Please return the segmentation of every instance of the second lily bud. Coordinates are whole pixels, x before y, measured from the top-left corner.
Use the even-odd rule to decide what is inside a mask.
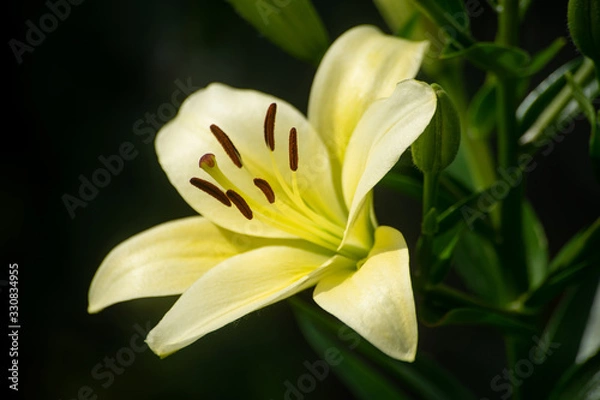
[[[435,114],[430,123],[423,133],[412,145],[412,155],[414,164],[424,173],[432,173],[437,174],[451,164],[457,154],[460,142],[460,136],[461,130],[459,117],[454,105],[442,87],[436,84],[431,84],[437,95],[437,108]]]

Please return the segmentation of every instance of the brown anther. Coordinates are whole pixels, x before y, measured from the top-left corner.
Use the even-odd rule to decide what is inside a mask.
[[[275,122],[276,110],[277,108],[276,103],[271,103],[267,111],[264,123],[264,134],[265,142],[271,151],[273,151],[275,147],[275,139],[274,134]]]
[[[230,139],[221,128],[214,124],[210,125],[210,130],[221,145],[226,153],[232,161],[238,168],[242,167],[241,155],[240,154]]]
[[[231,202],[226,194],[220,189],[215,185],[205,180],[198,178],[194,177],[190,179],[190,183],[197,188],[203,191],[211,196],[229,208],[231,206]]]
[[[207,167],[209,168],[213,168],[216,164],[216,159],[215,155],[211,153],[207,153],[202,156],[199,160],[199,166],[202,170],[203,169]]]
[[[236,192],[232,190],[227,190],[226,193],[227,196],[235,206],[236,206],[243,216],[249,220],[252,220],[253,216],[252,210],[242,196]]]
[[[258,178],[253,179],[255,186],[257,186],[263,193],[267,199],[271,204],[275,202],[275,195],[273,190],[269,183],[265,180]]]
[[[296,128],[292,127],[289,134],[289,165],[291,170],[295,172],[298,168],[298,154],[297,133]]]

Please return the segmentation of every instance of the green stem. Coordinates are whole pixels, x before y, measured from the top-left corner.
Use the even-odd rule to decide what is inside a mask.
[[[432,263],[434,230],[432,231],[429,212],[436,207],[436,203],[439,173],[424,172],[423,179],[422,225],[421,234],[419,240],[418,248],[419,256],[419,268],[417,274],[418,286],[423,287],[428,283]]]
[[[527,289],[527,279],[522,232],[522,203],[524,194],[523,186],[520,181],[508,191],[500,206],[501,220],[500,232],[501,242],[501,252],[509,292],[515,297]],[[497,75],[498,147],[498,165],[500,169],[506,171],[518,167],[518,130],[515,112],[517,106],[516,79],[509,76]],[[500,16],[497,42],[502,45],[511,46],[518,46],[518,0],[504,0],[502,4],[503,10]]]
[[[436,203],[438,180],[438,174],[430,173],[426,172],[423,176],[424,179],[423,184],[423,221],[428,213],[431,209],[436,207]]]
[[[524,194],[523,186],[521,181],[510,190],[502,201],[500,209],[501,217],[501,248],[499,253],[502,258],[504,270],[507,274],[505,281],[508,290],[512,289],[514,297],[527,289],[527,275],[524,252],[522,229],[523,218],[522,211],[522,203]],[[498,127],[498,162],[499,168],[507,170],[518,166],[518,132],[515,111],[517,107],[516,87],[517,81],[511,77],[498,75],[497,97]],[[519,29],[519,15],[518,0],[504,0],[501,2],[502,10],[499,16],[499,26],[497,40],[498,44],[508,46],[518,46]],[[508,335],[505,339],[507,351],[507,360],[510,367],[516,361],[517,347],[513,339]],[[521,396],[519,387],[514,385],[513,399],[520,400]]]

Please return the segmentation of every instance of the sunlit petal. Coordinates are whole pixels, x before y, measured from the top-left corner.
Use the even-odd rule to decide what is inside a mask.
[[[382,351],[391,357],[406,361],[414,360],[418,341],[416,316],[409,270],[409,253],[401,233],[390,227],[382,226],[377,229],[375,235],[375,244],[368,258],[358,271],[340,270],[335,274],[327,276],[320,281],[315,289],[314,298],[317,304],[341,320]]]
[[[395,164],[403,153],[426,128],[436,109],[436,95],[429,85],[415,80],[407,80],[398,84],[394,92],[389,98],[377,101],[369,107],[357,126],[348,146],[344,162],[342,179],[344,198],[350,210],[349,222],[352,222],[355,216],[359,211],[365,197],[373,188]]]
[[[327,265],[331,255],[321,254],[304,249],[282,246],[272,246],[258,249],[228,259],[206,273],[184,293],[149,335],[147,341],[154,352],[162,356],[166,356],[191,343],[208,333],[217,329],[253,311],[290,296],[314,284],[319,277],[315,272]]]
[[[186,290],[205,272],[222,261],[237,254],[265,245],[267,240],[230,232],[216,226],[203,217],[190,217],[162,224],[135,235],[114,248],[105,258],[95,275],[89,291],[89,312],[97,312],[110,305],[123,301],[138,298],[179,294]]]
[[[336,40],[323,58],[313,82],[309,102],[308,117],[312,125],[320,134],[340,164],[351,136],[362,115],[373,101],[391,96],[397,83],[402,80],[415,77],[427,47],[427,42],[413,42],[386,35],[373,26],[358,26],[345,33]]]

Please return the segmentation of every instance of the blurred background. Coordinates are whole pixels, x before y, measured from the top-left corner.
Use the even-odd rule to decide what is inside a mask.
[[[195,214],[168,182],[157,161],[153,145],[135,127],[153,132],[171,117],[168,112],[173,93],[182,87],[201,88],[216,80],[236,87],[257,89],[285,99],[305,113],[314,67],[292,58],[262,37],[224,1],[149,1],[105,2],[81,1],[39,44],[24,50],[20,64],[9,44],[12,38],[25,43],[30,20],[38,27],[40,19],[51,11],[47,2],[8,0],[4,14],[5,118],[0,190],[2,217],[2,267],[0,280],[6,280],[8,263],[19,263],[21,337],[20,342],[20,397],[28,399],[146,399],[284,399],[287,381],[295,382],[306,370],[304,364],[321,358],[305,342],[285,301],[245,317],[162,361],[142,345],[140,334],[156,324],[176,298],[147,299],[118,304],[96,315],[86,314],[88,285],[104,256],[117,244],[134,234],[165,221]],[[581,120],[551,154],[535,158],[539,165],[529,176],[528,195],[546,228],[553,254],[577,231],[593,221],[600,198],[600,189],[593,177],[587,154],[589,126]],[[478,397],[490,396],[490,380],[504,368],[502,340],[488,329],[421,328],[420,351],[452,370]],[[526,49],[536,52],[559,35],[566,36],[566,1],[535,1],[527,24],[523,27],[522,40]],[[333,39],[354,25],[368,23],[387,29],[370,0],[329,0],[315,5]],[[102,164],[98,158],[114,155],[128,141],[136,154],[85,206],[75,208],[72,216],[64,205],[64,194],[78,197],[81,176],[89,179]],[[399,227],[413,245],[419,230],[419,205],[380,188],[377,193],[377,212],[381,222]],[[352,396],[332,373],[304,398],[309,399],[348,399]],[[472,22],[477,38],[492,39],[496,18],[485,1],[480,1],[486,12]],[[549,67],[547,73],[577,55],[570,43]],[[483,74],[469,69],[469,81],[473,90],[482,82]],[[111,360],[118,356],[128,365],[111,367]],[[148,114],[157,114],[156,125],[146,121]]]

